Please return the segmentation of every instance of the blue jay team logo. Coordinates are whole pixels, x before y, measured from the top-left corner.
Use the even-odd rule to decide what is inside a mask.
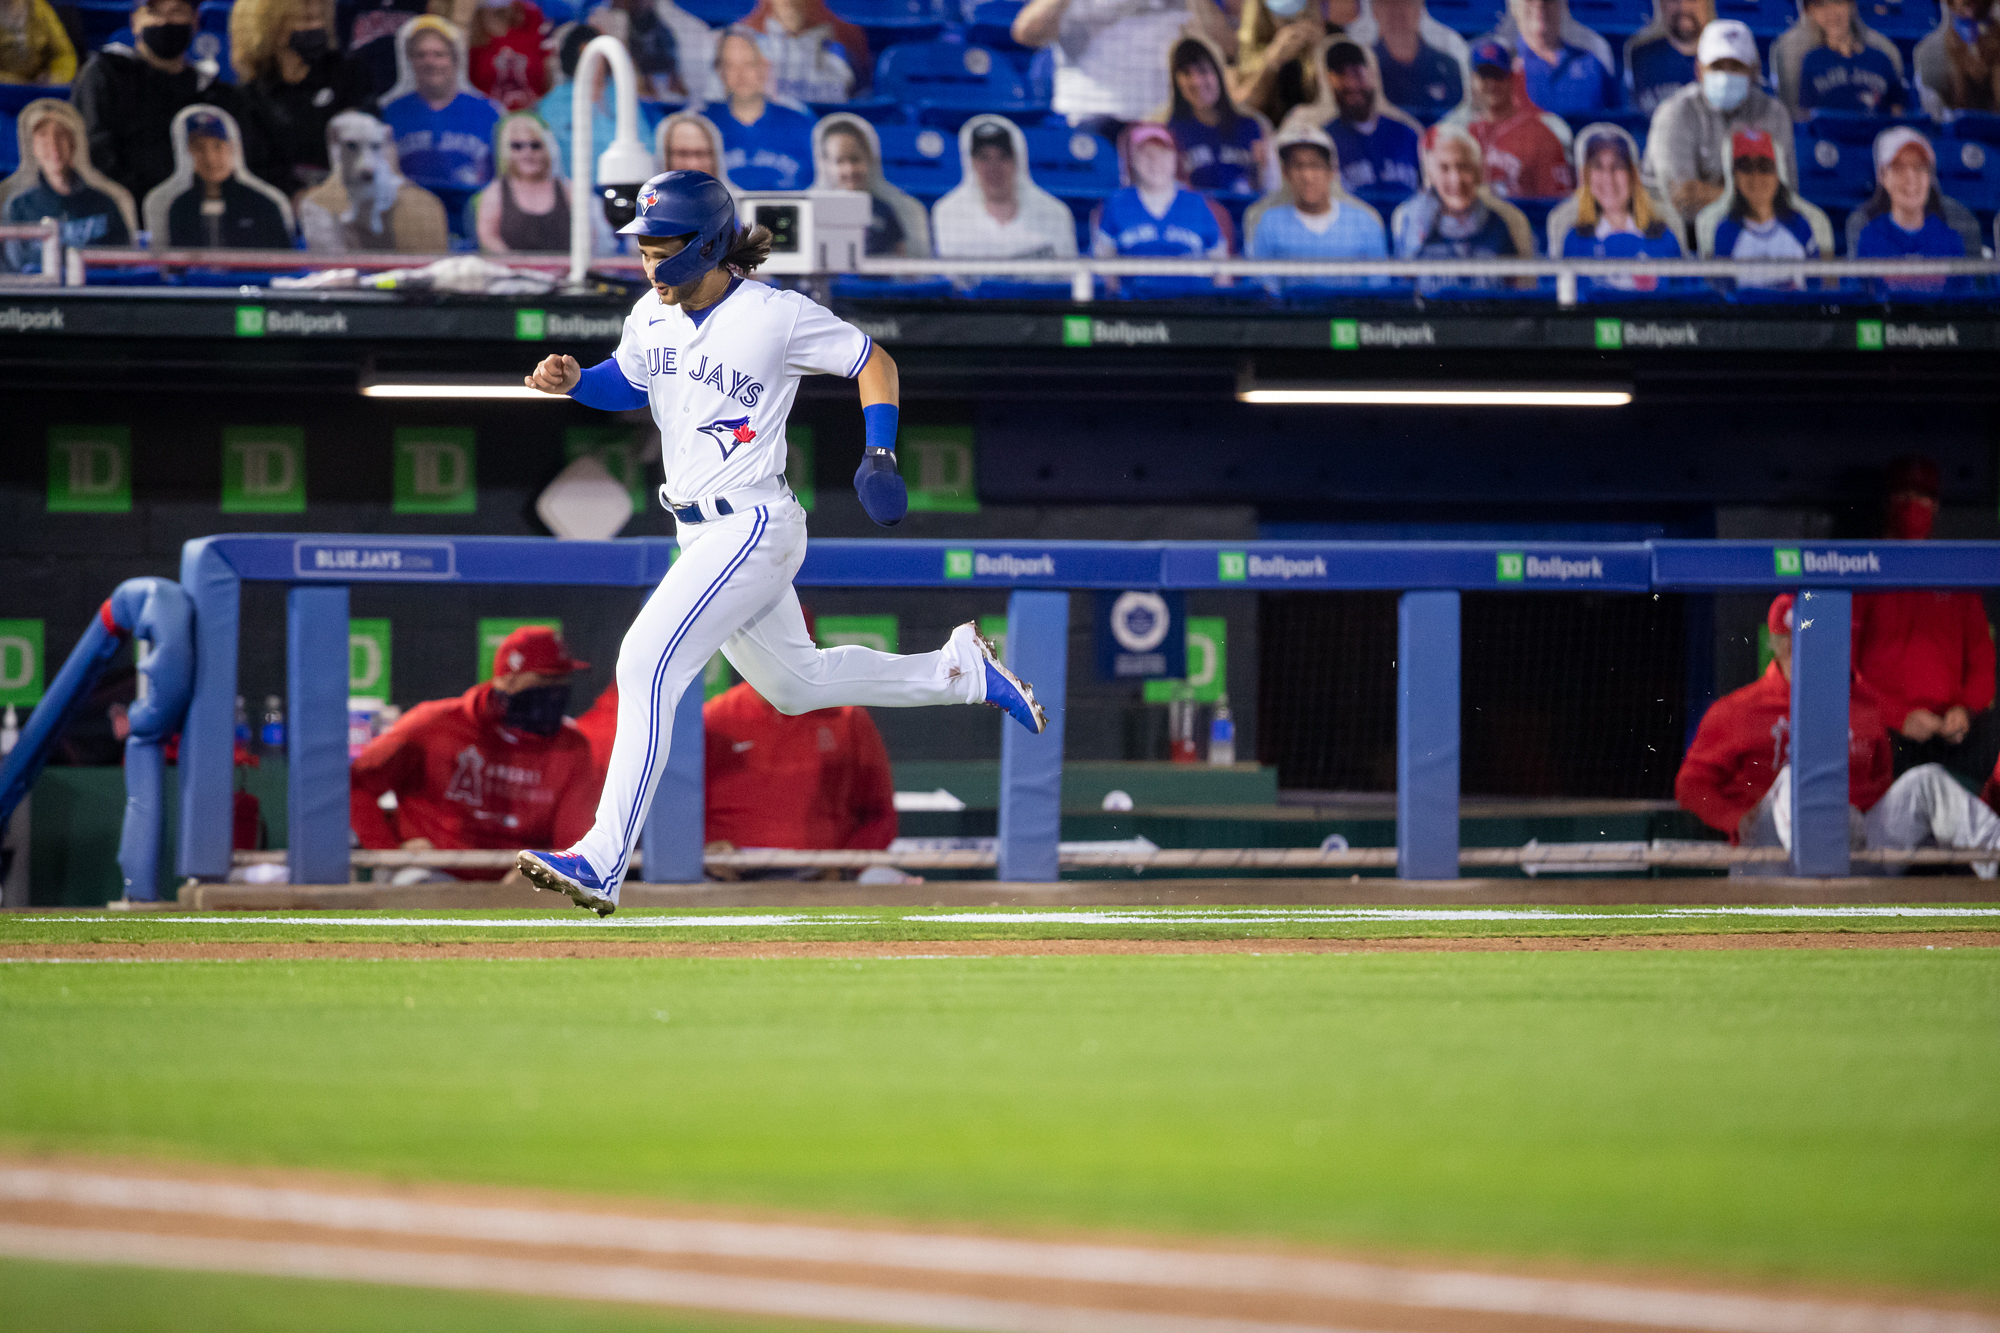
[[[648,210],[656,206],[659,201],[659,195],[657,187],[649,185],[640,192],[637,201],[637,207],[642,210]]]
[[[748,416],[716,420],[699,428],[702,433],[709,434],[718,445],[725,461],[729,458],[736,448],[755,440],[757,432],[750,428]]]

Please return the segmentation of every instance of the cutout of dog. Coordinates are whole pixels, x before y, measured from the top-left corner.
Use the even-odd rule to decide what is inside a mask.
[[[308,250],[317,253],[382,252],[438,254],[448,250],[448,231],[444,205],[435,195],[407,180],[400,172],[391,130],[385,123],[357,110],[336,115],[328,124],[327,143],[331,175],[301,200],[299,215]]]

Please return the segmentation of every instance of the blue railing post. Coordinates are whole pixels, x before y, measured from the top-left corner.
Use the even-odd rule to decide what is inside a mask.
[[[1460,595],[1458,591],[1412,591],[1402,594],[1399,607],[1397,773],[1397,877],[1424,880],[1456,879],[1459,875],[1460,691],[1461,654]]]
[[[702,677],[698,675],[685,691],[675,709],[667,764],[642,829],[642,857],[637,879],[652,883],[695,883],[703,881],[703,850],[705,839],[705,736],[702,718]]]
[[[180,581],[194,604],[196,653],[193,696],[184,722],[178,764],[181,809],[176,868],[181,876],[220,881],[229,875],[232,837],[234,723],[240,607],[240,576],[216,543],[229,539],[212,537],[193,540],[184,545]],[[344,642],[339,660],[347,661]]]
[[[292,884],[348,883],[350,877],[349,764],[347,750],[347,693],[349,677],[349,591],[346,585],[292,587],[287,594],[287,795],[288,865]]]
[[[1038,737],[1009,720],[1003,722],[998,827],[998,879],[1015,882],[1053,882],[1059,878],[1062,766],[1069,627],[1069,593],[1025,590],[1010,594],[1006,652],[1008,667],[1032,685],[1049,718],[1046,731]]]
[[[1797,876],[1844,876],[1850,874],[1849,811],[1849,755],[1851,592],[1809,588],[1798,593],[1793,609],[1790,764],[1792,819],[1791,870]]]

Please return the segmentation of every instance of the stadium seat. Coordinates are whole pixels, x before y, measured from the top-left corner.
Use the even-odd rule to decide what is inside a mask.
[[[1036,183],[1057,197],[1067,200],[1102,200],[1121,187],[1116,149],[1109,141],[1093,134],[1061,128],[1038,128],[1025,131],[1032,175]]]
[[[197,10],[196,34],[191,49],[191,55],[196,61],[213,62],[218,68],[220,82],[236,83],[236,73],[230,59],[229,21],[233,0],[204,0]]]
[[[1744,22],[1761,41],[1767,41],[1783,33],[1798,17],[1797,7],[1788,0],[1716,0],[1715,13],[1717,19],[1732,19]]]
[[[1936,0],[1862,0],[1857,9],[1857,17],[1871,28],[1897,42],[1914,42],[1926,36],[1938,26],[1940,14]]]
[[[1430,16],[1468,37],[1486,34],[1496,28],[1505,15],[1506,9],[1503,0],[1430,0],[1426,7]]]
[[[916,301],[931,302],[948,300],[953,293],[953,285],[948,278],[908,278],[853,275],[838,275],[833,278],[831,293],[835,300],[878,301]]]
[[[0,109],[0,174],[11,174],[20,163],[17,125],[18,113],[11,109]]]
[[[990,278],[979,281],[963,292],[970,299],[985,300],[1048,301],[1069,302],[1073,293],[1069,281],[1033,281],[998,278]]]
[[[970,9],[967,36],[971,41],[1010,56],[1024,67],[1033,50],[1015,43],[1011,33],[1012,22],[1024,6],[1021,0],[982,0]]]
[[[816,120],[835,113],[843,113],[855,115],[877,126],[901,123],[905,118],[905,108],[901,102],[891,98],[871,96],[846,102],[814,102],[806,104]]]
[[[1536,244],[1536,253],[1540,254],[1546,240],[1547,222],[1550,212],[1569,196],[1516,198],[1507,200],[1521,212],[1528,223]]]
[[[879,51],[893,45],[929,40],[943,30],[946,21],[933,0],[840,0],[833,8],[837,16],[864,29],[873,48]]]
[[[1948,132],[1936,142],[1939,191],[1980,215],[1987,222],[2000,207],[2000,145],[1969,138],[1960,138]]]
[[[105,44],[128,26],[133,5],[125,0],[79,0],[77,7],[87,45],[93,50]]]
[[[895,45],[884,51],[877,64],[875,87],[878,96],[903,103],[926,122],[955,127],[971,115],[984,111],[1010,115],[1046,109],[1047,101],[1035,99],[1017,66],[1003,55],[983,46],[948,39]]]
[[[929,204],[958,184],[963,173],[957,136],[934,127],[910,125],[885,125],[878,128],[884,174],[891,183]]]
[[[1653,0],[1570,0],[1569,11],[1573,17],[1601,35],[1613,39],[1628,37],[1651,22],[1653,17]]]
[[[712,27],[725,27],[747,16],[754,6],[754,0],[687,0],[679,6],[690,14]]]
[[[1796,127],[1797,167],[1800,192],[1808,200],[1831,212],[1851,210],[1872,196],[1875,186],[1871,134],[1865,143],[1814,134],[1815,129],[1822,128],[1819,118]]]
[[[1947,137],[1972,140],[2000,146],[2000,114],[1981,112],[1960,112],[1941,131]]]

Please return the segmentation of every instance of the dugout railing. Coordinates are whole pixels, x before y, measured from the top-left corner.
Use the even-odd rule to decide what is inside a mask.
[[[1459,849],[1461,593],[1798,591],[1793,651],[1791,773],[1795,836],[1789,856],[1734,848],[1672,859],[1674,864],[1768,863],[1806,877],[1850,874],[1847,787],[1851,593],[1894,588],[1977,589],[2000,584],[2000,542],[1653,541],[1642,543],[1215,542],[964,542],[878,539],[814,541],[795,583],[810,587],[1009,590],[1008,661],[1035,686],[1051,717],[1045,736],[1003,728],[996,868],[1002,880],[1053,882],[1060,872],[1061,775],[1072,590],[1391,591],[1398,593],[1395,873],[1403,879],[1452,880],[1464,865],[1496,864],[1492,849]],[[361,582],[651,587],[668,571],[677,546],[667,538],[568,543],[551,539],[244,534],[199,538],[184,547],[181,578],[196,608],[195,688],[182,734],[179,873],[188,879],[223,880],[231,870],[231,786],[241,587],[246,580],[287,585],[288,869],[293,884],[349,880],[347,692],[349,586]],[[644,824],[642,880],[691,883],[703,878],[701,709],[677,709],[668,773]],[[1386,855],[1215,849],[1160,854],[1159,867],[1343,869],[1390,860]],[[1604,849],[1604,861],[1632,860],[1632,849]],[[1933,860],[1921,852],[1876,860]],[[1594,854],[1565,849],[1568,862]]]

